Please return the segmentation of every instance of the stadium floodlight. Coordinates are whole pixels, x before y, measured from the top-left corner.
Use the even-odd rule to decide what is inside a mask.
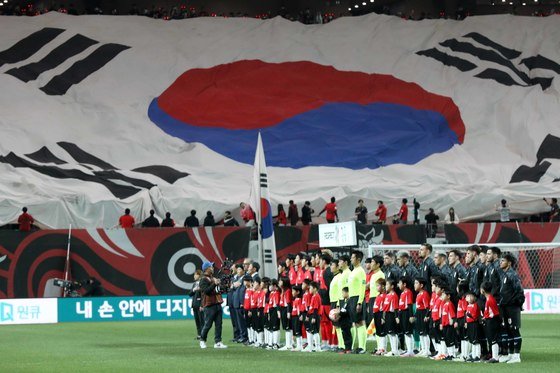
[[[357,4],[353,6],[356,8],[358,8],[360,6]]]
[[[376,0],[370,0],[371,4],[372,3]]]
[[[363,2],[362,5],[365,6],[366,4],[366,2]]]
[[[352,9],[353,8],[348,8],[348,11],[351,11]]]

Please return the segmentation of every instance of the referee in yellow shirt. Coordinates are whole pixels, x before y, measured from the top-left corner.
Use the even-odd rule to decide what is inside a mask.
[[[367,332],[365,324],[363,311],[366,286],[366,274],[364,269],[361,264],[363,257],[363,253],[358,250],[354,250],[351,255],[351,262],[353,269],[348,278],[349,299],[348,304],[348,309],[349,315],[353,323],[353,327],[352,331],[353,337],[353,345],[354,353],[359,354],[364,354],[366,350]]]

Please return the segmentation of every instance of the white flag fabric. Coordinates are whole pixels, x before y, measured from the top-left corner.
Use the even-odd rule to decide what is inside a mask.
[[[277,260],[272,208],[270,200],[269,182],[264,151],[260,133],[259,132],[254,162],[253,181],[250,200],[255,212],[257,225],[258,223],[259,260],[262,265],[262,275],[271,278],[277,278]]]
[[[397,212],[403,198],[420,202],[420,222],[431,206],[442,219],[452,206],[462,221],[481,218],[500,219],[496,206],[505,197],[514,216],[548,211],[543,197],[558,197],[560,186],[560,44],[560,17],[517,17],[509,15],[470,17],[460,22],[452,20],[408,21],[380,14],[341,18],[324,25],[305,25],[281,19],[201,18],[165,22],[144,17],[72,16],[53,12],[35,17],[2,17],[0,29],[0,225],[16,222],[24,205],[42,227],[59,228],[113,227],[126,207],[140,222],[152,208],[161,219],[168,211],[179,224],[194,208],[201,217],[210,209],[219,220],[227,209],[235,213],[251,187],[255,135],[260,132],[267,147],[268,179],[275,183],[269,199],[273,208],[292,199],[301,207],[308,200],[317,212],[334,195],[341,220],[353,219],[358,198],[364,200],[371,217],[378,200],[384,200],[390,215]]]

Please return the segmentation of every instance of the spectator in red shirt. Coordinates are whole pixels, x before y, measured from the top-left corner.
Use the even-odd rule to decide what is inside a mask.
[[[387,215],[387,209],[383,202],[384,201],[378,201],[378,207],[375,212],[375,216],[379,217],[378,218],[377,223],[380,224],[384,224],[386,223]]]
[[[279,226],[286,226],[287,224],[287,217],[283,207],[283,204],[279,204],[278,207],[278,214],[272,218],[278,219],[276,220]]]
[[[290,226],[295,226],[299,220],[299,215],[297,206],[292,199],[291,201],[290,199],[289,204],[288,219],[290,222]]]
[[[335,221],[335,217],[338,223],[339,219],[337,212],[337,206],[335,202],[335,197],[331,197],[330,201],[331,201],[329,204],[328,202],[318,215],[319,216],[324,212],[326,211],[326,219],[328,223],[334,223]]]
[[[400,209],[398,213],[399,224],[407,224],[408,216],[408,210],[407,203],[408,201],[405,197],[402,201],[402,204]]]
[[[245,222],[245,226],[251,227],[255,225],[255,214],[250,205],[247,204],[243,202],[240,203],[241,212],[241,216],[244,222]]]
[[[119,226],[122,228],[133,228],[133,227],[135,223],[135,219],[130,214],[130,209],[126,208],[128,209],[125,209],[125,214],[119,218]]]
[[[31,226],[34,222],[34,218],[29,214],[26,212],[28,211],[27,207],[23,207],[22,212],[22,214],[18,217],[19,229],[20,231],[27,232],[31,230]]]

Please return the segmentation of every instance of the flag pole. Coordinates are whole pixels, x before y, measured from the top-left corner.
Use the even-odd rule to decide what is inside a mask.
[[[64,280],[68,282],[68,278],[70,266],[70,258],[71,238],[72,226],[71,224],[69,225],[68,236],[67,251],[66,255],[65,268]],[[63,297],[65,297],[65,292],[63,292]]]

